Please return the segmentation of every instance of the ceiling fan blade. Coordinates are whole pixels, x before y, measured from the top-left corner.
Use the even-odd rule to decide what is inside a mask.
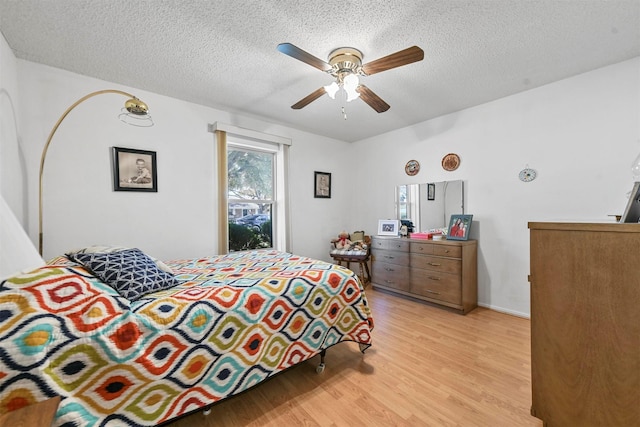
[[[424,59],[424,51],[420,48],[416,46],[413,46],[397,52],[363,65],[362,70],[366,75],[370,75],[408,64],[420,61]]]
[[[293,109],[300,109],[306,106],[320,97],[326,93],[324,87],[321,87],[296,103],[290,107]]]
[[[322,71],[328,71],[332,69],[331,65],[324,61],[293,45],[289,43],[282,43],[277,46],[277,50],[295,59],[299,60],[308,64]]]
[[[361,99],[379,113],[387,111],[391,107],[383,100],[367,87],[363,85],[359,85],[358,90]]]

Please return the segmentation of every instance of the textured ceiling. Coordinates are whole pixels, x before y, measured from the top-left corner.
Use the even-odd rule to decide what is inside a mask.
[[[373,1],[369,0],[300,0],[296,1],[196,0],[0,0],[0,29],[17,57],[105,80],[232,112],[240,112],[322,135],[348,141],[358,140],[473,106],[640,55],[640,0],[424,0]],[[337,47],[352,46],[364,52],[364,64],[415,44],[425,51],[425,60],[360,79],[392,107],[387,112],[377,113],[360,99],[350,103],[324,96],[298,111],[289,106],[332,80],[329,75],[277,51],[276,45],[287,41],[326,61],[329,53]],[[340,110],[344,103],[348,119],[343,120]]]

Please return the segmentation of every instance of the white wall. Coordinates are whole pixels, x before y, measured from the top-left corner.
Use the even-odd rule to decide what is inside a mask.
[[[0,164],[0,193],[25,229],[28,221],[26,194],[27,196],[25,160],[22,154],[18,138],[18,116],[17,112],[19,99],[16,60],[4,38],[0,36]]]
[[[608,220],[607,215],[622,213],[631,184],[630,164],[640,151],[640,62],[638,58],[383,135],[350,144],[247,117],[109,83],[14,58],[3,38],[0,42],[0,93],[2,104],[0,153],[24,152],[25,168],[2,160],[2,192],[8,191],[28,215],[27,229],[33,241],[37,242],[37,179],[40,153],[51,127],[66,108],[82,96],[96,90],[111,88],[129,91],[148,103],[157,126],[143,130],[123,125],[114,117],[125,99],[117,95],[104,95],[88,100],[67,117],[54,138],[45,166],[45,259],[75,247],[95,243],[135,245],[162,259],[184,258],[214,253],[217,246],[214,143],[206,125],[218,121],[291,138],[290,190],[293,252],[327,260],[328,241],[341,229],[376,231],[378,219],[394,217],[393,192],[397,184],[464,179],[467,211],[475,216],[471,236],[479,240],[479,296],[480,304],[527,317],[529,310],[529,255],[527,221],[546,220]],[[109,149],[113,145],[158,151],[159,193],[112,192]],[[315,170],[333,173],[332,199],[313,199],[313,174]],[[443,156],[451,151],[461,155],[460,169],[448,173],[439,166]],[[538,171],[538,180],[521,184],[516,175],[527,164]],[[416,177],[407,177],[403,167],[410,158],[419,160],[423,168]],[[18,112],[16,120],[8,110],[6,99]],[[21,185],[29,190],[26,200]]]
[[[631,163],[640,151],[640,57],[499,100],[355,143],[361,164],[365,165],[369,179],[361,181],[360,194],[377,195],[359,199],[357,214],[367,229],[375,230],[378,219],[393,217],[394,185],[460,179],[465,180],[466,212],[475,216],[470,237],[479,239],[479,301],[482,305],[524,316],[529,315],[529,258],[528,221],[564,220],[610,221],[609,214],[621,214],[626,204],[626,194],[632,187]],[[459,169],[450,173],[443,170],[440,161],[450,151],[462,157]],[[538,171],[538,178],[529,184],[518,181],[518,172],[527,165]],[[404,164],[411,159],[417,159],[423,168],[416,177],[408,177],[404,172]]]
[[[137,128],[122,124],[116,117],[126,98],[115,94],[99,95],[84,102],[70,113],[55,134],[48,152],[44,172],[44,258],[50,258],[72,248],[93,244],[134,245],[161,259],[185,258],[217,253],[216,219],[217,207],[214,135],[208,132],[208,124],[219,121],[292,139],[290,177],[291,219],[294,253],[328,260],[328,242],[345,224],[344,214],[340,210],[352,197],[340,182],[348,179],[346,171],[351,160],[333,155],[337,152],[349,152],[350,144],[206,107],[90,78],[19,59],[17,63],[22,123],[17,136],[25,152],[29,182],[29,235],[37,244],[37,182],[40,154],[50,131],[60,115],[80,97],[100,89],[119,89],[136,95],[148,104],[155,123],[152,128]],[[158,164],[158,193],[113,192],[110,153],[111,146],[116,146],[156,151]],[[330,200],[313,198],[313,170],[332,172],[336,189]]]

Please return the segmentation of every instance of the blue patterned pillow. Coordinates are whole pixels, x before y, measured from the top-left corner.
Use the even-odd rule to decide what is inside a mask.
[[[122,251],[103,253],[83,253],[67,254],[70,258],[88,268],[94,275],[113,288],[121,295],[131,301],[135,301],[147,294],[170,288],[178,284],[173,275],[160,269],[151,258],[138,249],[127,249]]]

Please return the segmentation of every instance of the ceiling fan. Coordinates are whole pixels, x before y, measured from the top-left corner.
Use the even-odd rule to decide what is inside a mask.
[[[423,50],[416,45],[362,65],[363,53],[357,49],[349,47],[344,47],[333,50],[329,55],[328,63],[289,43],[282,43],[277,46],[277,50],[293,58],[306,63],[334,77],[336,80],[329,85],[321,87],[291,106],[294,109],[300,109],[306,106],[326,93],[334,99],[336,92],[342,88],[346,93],[348,102],[359,97],[376,111],[380,113],[387,111],[391,107],[365,85],[359,83],[358,76],[367,76],[422,60],[424,56]]]

